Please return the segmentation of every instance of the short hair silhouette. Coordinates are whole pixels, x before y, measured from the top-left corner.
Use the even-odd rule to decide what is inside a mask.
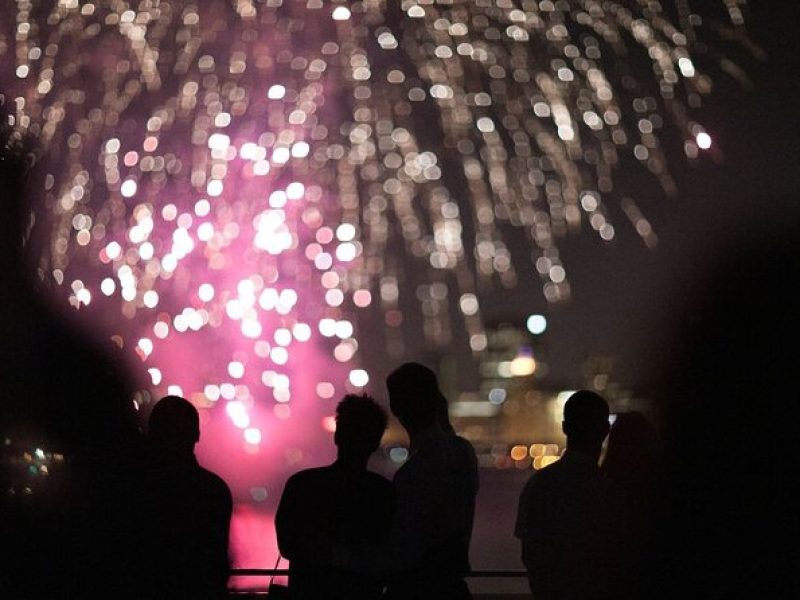
[[[372,397],[366,394],[348,394],[338,404],[336,410],[336,428],[334,440],[340,452],[346,454],[369,454],[377,449],[388,422],[386,412]]]
[[[429,368],[419,363],[408,361],[390,373],[386,380],[391,409],[405,427],[416,429],[432,425],[436,422],[443,396],[439,390],[437,378],[434,372]]]
[[[149,436],[154,443],[165,449],[172,449],[182,451],[192,451],[195,443],[199,441],[199,415],[197,409],[187,400],[179,396],[169,395],[159,400],[152,410],[148,420]]]
[[[567,437],[568,446],[593,446],[600,445],[607,434],[609,429],[608,419],[609,415],[609,408],[607,403],[600,395],[588,390],[580,390],[571,395],[564,406],[563,430]]]

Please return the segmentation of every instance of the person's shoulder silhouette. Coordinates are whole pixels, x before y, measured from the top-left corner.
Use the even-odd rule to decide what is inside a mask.
[[[334,439],[337,449],[337,460],[328,466],[303,470],[291,476],[285,486],[276,516],[276,530],[280,552],[291,562],[289,584],[293,598],[365,599],[380,597],[382,586],[377,579],[332,566],[334,547],[376,545],[384,542],[388,536],[394,507],[393,490],[390,482],[381,476],[366,470],[368,459],[378,447],[387,424],[386,412],[368,395],[347,395],[337,406]]]
[[[612,483],[599,472],[598,461],[603,441],[608,431],[609,408],[604,399],[590,390],[581,390],[569,397],[564,408],[563,430],[567,438],[567,450],[558,461],[534,473],[525,486],[520,496],[515,535],[521,541],[523,562],[529,574],[530,587],[536,599],[599,599],[611,597],[612,583],[616,577],[615,549],[620,507],[620,498]]]
[[[456,435],[448,417],[447,400],[440,390],[436,373],[421,363],[406,362],[390,373],[386,380],[391,409],[409,435],[410,441],[410,456],[397,472],[394,479],[398,505],[391,545],[394,554],[393,577],[388,590],[392,598],[442,597],[465,598],[470,596],[463,578],[470,572],[469,552],[479,480],[475,450],[468,441]]]
[[[54,300],[60,293],[51,277],[45,277],[51,227],[35,183],[43,173],[35,158],[41,156],[36,138],[21,134],[0,94],[0,201],[3,217],[0,221],[0,307],[0,433],[6,442],[0,450],[0,528],[5,546],[13,550],[4,561],[0,583],[0,598],[52,598],[54,589],[67,596],[106,594],[118,598],[126,597],[130,582],[136,578],[131,517],[139,507],[131,500],[131,490],[138,487],[141,438],[133,401],[138,390],[145,389],[140,378],[127,367],[131,356],[111,341],[78,328],[73,321],[76,312]],[[20,462],[24,452],[60,458],[32,487],[27,465]],[[102,327],[92,333],[102,335]],[[44,563],[36,557],[48,556]]]
[[[663,477],[660,441],[656,428],[640,411],[630,411],[617,414],[609,432],[607,448],[601,467],[602,474],[612,482],[620,493],[622,516],[618,523],[618,539],[622,541],[619,554],[626,573],[649,573],[654,559],[648,554],[654,541],[656,517],[660,511]],[[645,576],[620,578],[617,594],[621,598],[647,598],[652,584]]]
[[[664,355],[656,381],[657,398],[662,406],[661,428],[665,460],[662,511],[656,522],[658,542],[650,551],[657,556],[651,571],[659,592],[650,597],[674,598],[689,588],[696,597],[755,598],[800,598],[800,561],[797,550],[800,537],[798,465],[800,461],[800,404],[797,391],[796,349],[800,333],[797,295],[793,291],[800,282],[798,243],[800,239],[800,204],[797,193],[780,199],[782,209],[764,213],[764,206],[777,207],[774,198],[759,197],[748,222],[693,280],[679,288],[683,306],[674,312],[673,335],[661,349]]]
[[[660,441],[656,428],[641,412],[631,411],[617,414],[609,432],[608,443],[601,469],[603,473],[617,484],[624,493],[642,500],[645,495],[652,494],[660,463]]]
[[[148,571],[143,577],[148,584],[144,593],[150,597],[191,598],[220,598],[225,596],[229,569],[228,540],[233,498],[226,483],[215,474],[201,467],[194,456],[194,447],[200,437],[199,416],[195,407],[185,399],[175,396],[166,396],[156,404],[149,417],[150,462],[146,475],[145,503],[148,523],[143,544],[152,553]]]

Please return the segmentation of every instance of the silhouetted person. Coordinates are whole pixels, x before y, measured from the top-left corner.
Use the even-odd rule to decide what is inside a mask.
[[[798,242],[800,238],[800,203],[796,194],[782,199],[779,211],[774,198],[760,198],[746,227],[734,234],[728,247],[695,276],[695,281],[674,286],[685,305],[676,312],[673,297],[668,297],[678,331],[660,350],[664,357],[658,388],[664,408],[665,508],[657,522],[660,541],[651,597],[760,598],[800,598],[800,470],[800,395],[798,391],[798,341],[800,337],[800,308],[796,291],[800,285]]]
[[[71,321],[76,312],[68,307],[63,293],[57,290],[47,249],[52,243],[52,220],[44,203],[44,168],[35,165],[35,139],[16,141],[0,98],[0,246],[0,440],[0,527],[5,558],[0,573],[0,598],[125,597],[136,577],[133,515],[138,509],[130,491],[140,486],[138,478],[141,443],[133,401],[139,383],[126,367],[126,353],[104,336],[91,338]],[[23,453],[35,456],[37,447],[47,459],[49,471],[32,474]],[[80,310],[97,310],[96,303]],[[54,454],[63,455],[63,460],[53,460]]]
[[[418,363],[405,363],[388,376],[387,383],[391,410],[408,433],[410,440],[410,456],[394,476],[397,509],[389,551],[390,568],[394,571],[388,590],[389,597],[396,599],[470,598],[464,578],[470,571],[469,552],[478,482],[477,462],[474,450],[466,440],[455,435],[447,417],[446,400],[439,390],[436,374],[428,368]]]
[[[643,414],[637,411],[617,413],[613,424],[610,428],[606,451],[600,470],[616,483],[621,490],[633,496],[640,496],[652,491],[653,481],[657,474],[660,452],[658,435],[655,428]]]
[[[332,566],[332,553],[335,545],[361,546],[384,544],[389,536],[394,504],[392,485],[388,480],[367,470],[368,458],[378,447],[387,424],[386,412],[368,395],[348,395],[337,405],[334,441],[337,447],[337,459],[332,465],[300,471],[289,478],[284,489],[276,516],[275,524],[280,552],[290,563],[289,587],[292,599],[366,600],[381,597],[383,585],[379,578]]]
[[[142,574],[143,597],[171,599],[208,599],[225,597],[229,570],[228,541],[232,504],[232,498],[227,484],[215,474],[199,466],[194,454],[194,447],[200,436],[198,411],[189,401],[176,396],[166,396],[155,405],[149,417],[149,436],[152,454],[144,492],[144,513],[147,519],[142,551],[148,554],[147,569]]]
[[[637,411],[618,413],[608,435],[608,444],[600,471],[615,484],[621,495],[624,522],[619,523],[620,542],[619,555],[623,562],[626,576],[619,583],[618,596],[623,595],[630,598],[646,598],[650,592],[650,582],[641,575],[643,570],[650,568],[652,557],[650,553],[654,540],[654,523],[658,510],[661,494],[660,486],[662,481],[660,442],[656,429],[644,415]]]
[[[598,461],[603,441],[609,430],[609,409],[604,399],[593,392],[581,390],[571,395],[564,407],[563,431],[567,437],[567,450],[558,461],[533,474],[524,488],[520,498],[515,534],[522,544],[522,560],[528,572],[530,587],[535,600],[589,600],[610,598],[618,567],[616,558],[617,538],[620,533],[619,516],[619,497],[611,483],[599,472]]]

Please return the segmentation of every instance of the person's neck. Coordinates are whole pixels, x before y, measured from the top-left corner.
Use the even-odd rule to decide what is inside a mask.
[[[440,427],[435,422],[430,424],[418,427],[405,427],[409,437],[410,446],[414,446],[415,445],[430,432],[438,430],[441,431]]]
[[[566,449],[570,454],[578,454],[593,461],[593,463],[597,464],[601,453],[601,447],[597,447],[579,444],[569,444],[568,442]]]
[[[168,464],[176,466],[180,466],[196,464],[196,458],[194,454],[193,448],[189,449],[182,448],[168,447],[157,445],[155,447],[156,454],[160,460]]]
[[[335,462],[338,467],[350,471],[362,471],[366,470],[369,457],[359,456],[352,456],[345,454],[339,454]]]

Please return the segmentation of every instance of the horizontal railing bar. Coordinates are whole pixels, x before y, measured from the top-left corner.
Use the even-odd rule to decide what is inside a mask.
[[[527,571],[516,570],[512,571],[490,571],[483,570],[479,571],[473,571],[465,577],[484,578],[505,578],[528,577]]]
[[[288,569],[235,568],[230,571],[230,576],[286,576],[290,573]],[[486,570],[476,570],[469,573],[466,577],[473,578],[508,578],[527,577],[527,571],[512,570],[500,571]]]
[[[230,569],[230,576],[288,576],[290,570],[286,569],[271,569],[249,568]]]

